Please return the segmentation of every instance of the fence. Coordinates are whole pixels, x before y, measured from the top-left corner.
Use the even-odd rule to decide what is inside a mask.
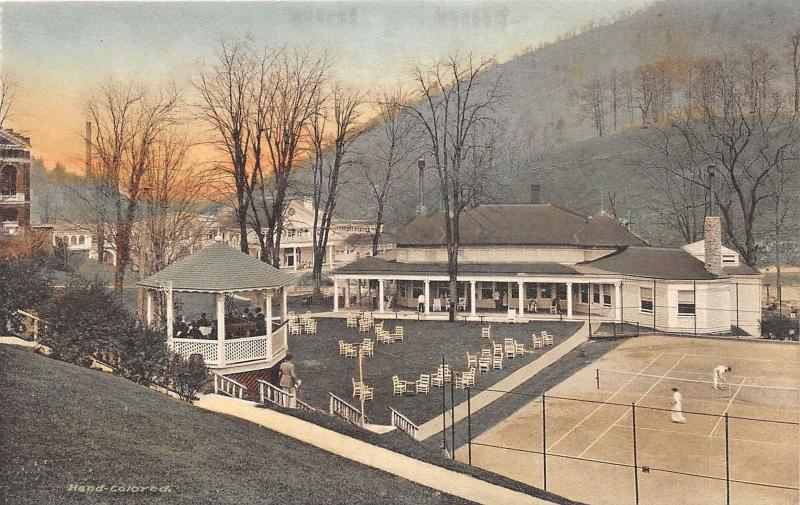
[[[457,448],[466,449],[466,463],[473,465],[473,447],[484,447],[517,453],[535,455],[541,458],[541,466],[524,466],[534,472],[542,472],[532,480],[542,483],[543,490],[548,490],[548,463],[556,460],[589,463],[628,472],[631,478],[628,492],[632,503],[645,501],[641,495],[640,474],[662,474],[684,479],[700,479],[724,485],[724,504],[748,503],[747,498],[737,502],[732,494],[732,484],[742,491],[748,488],[784,493],[796,501],[799,490],[796,480],[791,483],[766,482],[752,478],[732,475],[734,456],[731,451],[731,440],[740,444],[749,442],[754,447],[763,447],[764,440],[731,437],[731,432],[755,433],[762,437],[769,433],[776,438],[775,445],[787,444],[790,453],[794,455],[788,462],[774,461],[777,469],[783,464],[798,464],[796,448],[784,435],[797,436],[800,423],[795,421],[737,416],[717,412],[683,411],[688,418],[715,418],[712,434],[722,429],[723,436],[714,436],[724,442],[724,450],[720,450],[718,465],[723,470],[718,474],[697,472],[680,465],[686,460],[669,461],[669,455],[662,456],[663,461],[649,454],[643,461],[640,435],[643,430],[661,432],[652,426],[663,416],[670,416],[673,409],[666,408],[552,395],[540,395],[475,387],[467,389],[467,416],[457,429],[451,424],[449,448],[446,432],[442,431],[445,451],[455,460]],[[534,411],[534,424],[527,426],[526,436],[519,438],[519,445],[500,445],[473,440],[471,398],[472,390],[494,392],[532,397],[529,405]],[[613,449],[607,449],[603,456],[612,455],[608,459],[588,457],[584,454],[611,429],[607,430],[579,455],[557,452],[552,449],[575,429],[580,423],[556,440],[548,440],[548,436],[564,427],[564,409],[576,408],[569,405],[595,406],[593,413],[605,406],[624,409],[621,419],[630,415],[630,426],[611,424],[629,430],[623,440],[615,439]],[[754,471],[762,471],[761,477],[772,477],[771,468],[752,468],[749,461],[763,461],[752,449],[741,453],[746,463],[737,465],[748,469],[748,476]],[[443,406],[442,415],[443,421],[450,411],[451,420],[456,406],[451,402],[449,409]],[[586,475],[583,482],[602,482],[603,487],[609,485],[609,479],[594,479]],[[626,456],[612,451],[627,447],[632,451]],[[548,421],[556,420],[556,428],[548,428]],[[765,452],[762,456],[769,459],[774,455]],[[659,489],[662,496],[671,490]],[[692,454],[682,454],[687,459],[692,459]],[[596,477],[609,477],[605,472]],[[504,433],[504,441],[510,437]]]
[[[416,439],[419,428],[418,426],[405,416],[393,408],[389,407],[391,414],[391,425],[396,427],[408,435],[413,439]]]
[[[247,388],[245,386],[234,380],[214,372],[211,372],[214,378],[214,393],[222,393],[232,397],[242,399],[247,392]]]
[[[294,408],[300,410],[313,412],[315,409],[295,396],[272,384],[261,379],[258,379],[259,387],[259,395],[260,403],[270,402],[275,405],[286,408]]]
[[[337,415],[349,422],[358,426],[364,426],[366,419],[362,412],[334,394],[329,392],[329,413],[332,415]]]

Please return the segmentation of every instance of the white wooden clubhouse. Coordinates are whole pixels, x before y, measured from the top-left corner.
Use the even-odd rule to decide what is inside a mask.
[[[762,275],[739,260],[739,255],[722,245],[720,218],[711,216],[706,223],[706,240],[680,248],[653,248],[613,217],[603,213],[589,218],[552,204],[481,205],[461,215],[457,317],[503,316],[513,312],[515,319],[559,318],[582,319],[636,324],[666,332],[708,334],[729,332],[734,325],[751,335],[760,334]],[[396,249],[387,254],[362,259],[333,271],[334,310],[347,309],[365,297],[380,317],[395,311],[415,310],[421,294],[424,300],[424,318],[444,318],[449,304],[446,248],[443,216],[436,214],[414,218],[396,237]]]
[[[271,368],[283,359],[287,352],[287,287],[295,282],[293,276],[246,254],[240,252],[217,240],[195,253],[138,282],[145,289],[146,317],[148,325],[153,325],[154,291],[161,291],[165,294],[166,334],[168,346],[177,353],[187,358],[194,354],[200,354],[210,369],[220,374],[231,374]],[[201,293],[214,296],[216,304],[215,333],[209,326],[203,334],[193,338],[183,336],[179,338],[174,335],[173,293]],[[226,319],[230,321],[230,314],[226,312],[226,296],[234,294],[250,298],[257,306],[262,307],[265,315],[265,332],[254,331],[255,325],[241,325],[240,331],[235,331],[231,323],[226,329]],[[273,312],[273,297],[278,298],[280,302],[278,324],[275,328]]]

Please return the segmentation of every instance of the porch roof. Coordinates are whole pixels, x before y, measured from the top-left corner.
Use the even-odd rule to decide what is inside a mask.
[[[579,264],[580,267],[587,267],[603,271],[639,277],[674,280],[711,280],[717,278],[706,270],[705,264],[689,253],[682,249],[649,247],[628,247],[619,251],[595,260]]]
[[[448,275],[448,263],[408,263],[385,259],[378,257],[366,257],[337,269],[332,273],[362,275],[368,274],[429,275]],[[582,273],[571,266],[552,262],[526,263],[477,263],[459,262],[459,274],[464,275],[498,274],[505,275],[527,274],[532,275],[578,275]]]
[[[221,242],[214,242],[203,249],[138,282],[142,286],[159,288],[171,281],[173,291],[206,292],[231,292],[273,288],[286,286],[295,283],[295,277],[265,263],[256,258],[240,252]]]

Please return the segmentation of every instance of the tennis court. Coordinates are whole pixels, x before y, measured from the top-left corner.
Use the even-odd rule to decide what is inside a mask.
[[[799,503],[798,480],[800,456],[800,351],[799,346],[780,343],[650,336],[630,340],[549,391],[542,402],[541,396],[474,440],[471,449],[473,464],[536,486],[545,487],[552,492],[592,504],[795,504]],[[671,422],[672,387],[681,390],[686,425]],[[726,377],[726,390],[712,389],[712,369],[720,364],[733,367]],[[456,453],[460,460],[468,460],[468,446],[462,446]]]

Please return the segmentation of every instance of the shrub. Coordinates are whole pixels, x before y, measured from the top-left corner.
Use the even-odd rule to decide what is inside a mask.
[[[193,355],[191,359],[186,359],[177,354],[170,354],[167,368],[165,372],[165,377],[168,382],[167,387],[177,393],[184,400],[190,402],[194,400],[197,392],[201,390],[208,381],[208,369],[200,355]]]
[[[163,333],[144,327],[137,327],[132,330],[118,343],[117,366],[120,374],[134,382],[145,384],[150,384],[157,381],[159,376],[163,376],[167,367],[169,355]]]
[[[799,319],[784,316],[780,316],[776,314],[766,314],[762,317],[761,326],[761,332],[762,338],[777,340],[790,340],[797,341],[800,328],[798,328]]]
[[[42,275],[43,256],[31,255],[17,259],[0,259],[0,334],[20,332],[23,328],[22,322],[16,310],[32,310],[41,315],[45,305],[52,295],[52,284]]]

